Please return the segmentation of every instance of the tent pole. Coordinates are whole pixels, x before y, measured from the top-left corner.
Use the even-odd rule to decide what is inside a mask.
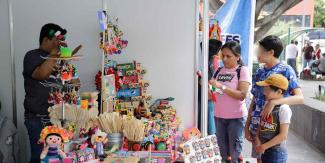
[[[17,113],[16,96],[16,80],[15,57],[14,49],[13,34],[13,22],[12,5],[12,0],[8,0],[8,6],[9,18],[9,22],[10,40],[10,46],[11,64],[11,75],[12,93],[12,98],[13,116],[13,121],[17,128]]]
[[[209,18],[208,14],[209,10],[209,1],[207,0],[203,0],[203,32],[202,51],[203,55],[202,58],[203,62],[202,81],[202,88],[201,93],[202,91],[201,112],[201,132],[203,137],[207,136],[208,120],[208,50],[209,44],[208,46],[209,40]]]

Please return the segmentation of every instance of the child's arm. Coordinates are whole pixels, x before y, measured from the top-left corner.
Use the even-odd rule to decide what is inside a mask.
[[[251,112],[252,114],[255,99],[254,95],[253,98],[252,98],[248,113],[247,120],[246,122],[244,132],[245,130],[245,137],[248,141],[252,142],[253,141],[252,136],[250,133],[249,128],[251,121]]]
[[[269,141],[261,145],[256,147],[256,151],[260,153],[262,153],[266,150],[276,145],[281,143],[283,141],[287,139],[288,132],[289,128],[289,123],[284,123],[286,124],[281,124],[280,127],[280,133],[272,139]]]
[[[297,88],[292,91],[293,95],[293,96],[283,98],[269,101],[265,106],[262,112],[261,113],[261,117],[262,119],[266,119],[271,113],[274,107],[274,106],[283,104],[294,105],[299,104],[303,104],[304,102],[304,97],[302,93],[301,88]]]
[[[260,126],[261,122],[260,122],[259,126],[258,127],[256,137],[254,138],[254,142],[256,146],[260,146],[261,144],[260,137],[259,139],[261,127],[261,124]]]
[[[239,81],[238,85],[238,89],[237,90],[229,88],[230,87],[225,87],[227,88],[222,91],[228,95],[233,98],[241,101],[245,100],[246,97],[249,89],[250,83],[245,81]]]

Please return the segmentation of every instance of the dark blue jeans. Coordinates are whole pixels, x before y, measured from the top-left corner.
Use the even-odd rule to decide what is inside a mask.
[[[265,163],[286,163],[288,155],[287,152],[286,148],[282,147],[279,147],[275,148],[271,148],[265,151],[263,155],[262,153],[262,162]]]
[[[216,134],[216,128],[214,116],[214,105],[212,100],[209,100],[208,103],[208,135],[212,135]]]
[[[297,73],[298,75],[296,64],[296,59],[294,58],[290,58],[287,60],[287,64],[291,66],[294,70],[297,76]]]
[[[246,121],[246,117],[241,118],[231,119],[216,118],[216,126],[217,132],[218,144],[220,148],[220,152],[222,159],[222,161],[226,162],[228,156],[231,156],[231,162],[234,163],[238,163],[238,159],[241,154],[242,150],[243,140],[243,136],[244,126]]]
[[[43,129],[43,125],[41,119],[36,117],[34,118],[25,118],[25,122],[24,122],[28,132],[30,144],[31,158],[30,163],[40,163],[40,155],[43,148],[43,145],[37,143],[39,142],[41,130]]]

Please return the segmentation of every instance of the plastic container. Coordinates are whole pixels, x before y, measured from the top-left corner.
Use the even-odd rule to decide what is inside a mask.
[[[61,47],[60,50],[61,54],[60,57],[64,58],[68,58],[72,56],[72,50],[70,48],[66,47]]]

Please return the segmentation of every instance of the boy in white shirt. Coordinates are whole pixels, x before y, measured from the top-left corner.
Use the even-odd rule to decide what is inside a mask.
[[[274,107],[271,115],[266,119],[261,119],[258,131],[258,136],[255,138],[257,146],[255,148],[257,152],[262,154],[261,158],[263,163],[285,163],[288,157],[287,150],[285,146],[289,128],[290,120],[292,115],[292,111],[288,105],[278,105]],[[288,82],[287,78],[280,74],[271,74],[266,80],[255,83],[259,86],[263,86],[263,89],[266,100],[270,100],[279,99],[283,98],[283,94],[288,88]]]
[[[296,60],[296,59],[298,55],[298,47],[295,45],[294,40],[291,40],[291,44],[287,45],[285,49],[285,53],[288,66],[289,65],[293,68],[297,76]]]

